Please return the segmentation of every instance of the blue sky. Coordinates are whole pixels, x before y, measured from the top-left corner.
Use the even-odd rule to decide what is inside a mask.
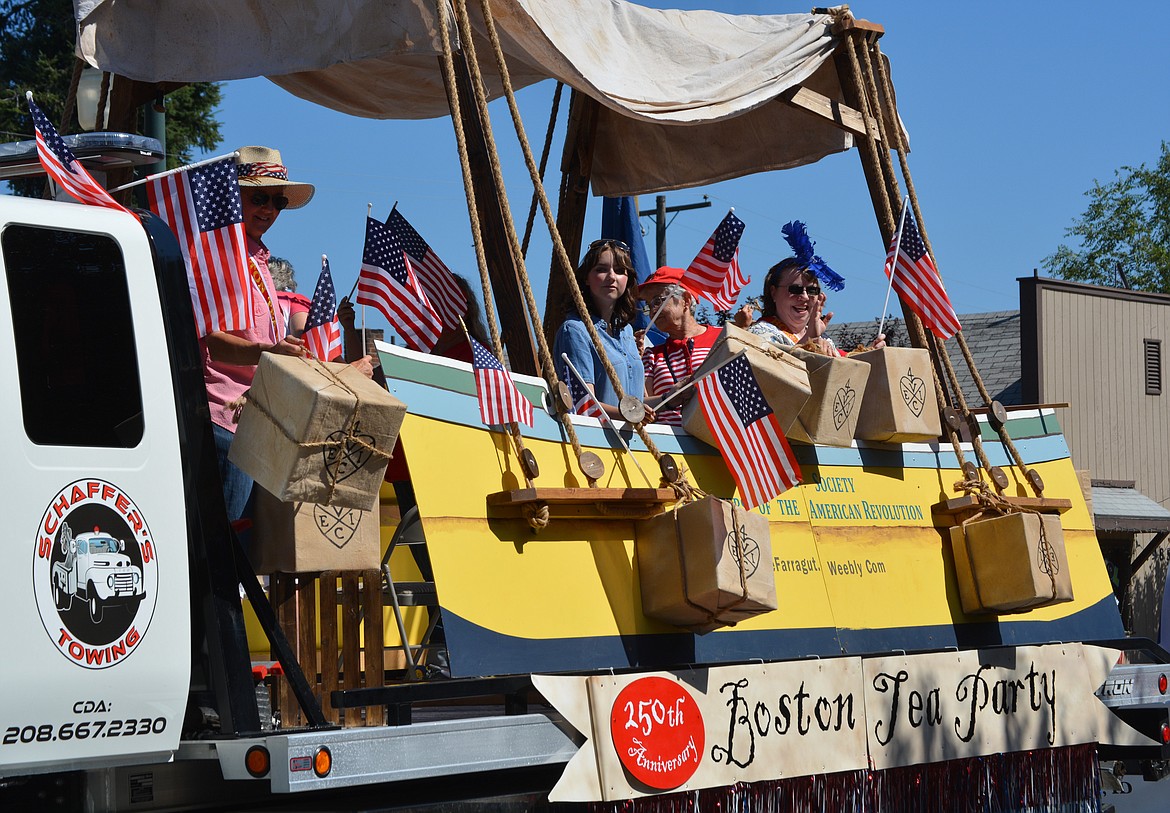
[[[1064,238],[1064,231],[1086,207],[1085,192],[1096,179],[1108,180],[1119,166],[1156,162],[1162,139],[1170,137],[1170,94],[1162,33],[1170,27],[1170,4],[1144,4],[1140,12],[1108,12],[1102,3],[1027,4],[992,2],[964,5],[906,0],[896,2],[852,2],[855,16],[883,24],[882,51],[891,59],[900,112],[911,136],[910,167],[943,279],[960,314],[1018,308],[1017,277],[1030,275]],[[284,213],[267,237],[271,249],[295,263],[302,292],[311,293],[322,253],[328,253],[340,296],[353,286],[359,267],[367,202],[384,218],[394,201],[452,269],[475,279],[477,273],[451,121],[375,121],[346,116],[299,100],[263,78],[226,83],[220,115],[225,151],[248,143],[279,147],[294,179],[316,183],[318,195],[306,209]],[[709,195],[712,208],[679,214],[668,230],[668,263],[686,265],[731,205],[747,224],[740,254],[754,294],[767,268],[790,253],[778,229],[790,219],[805,221],[822,257],[848,281],[845,291],[830,296],[829,307],[841,322],[878,318],[885,293],[884,252],[856,149],[807,166],[667,194],[667,204],[693,203]],[[491,111],[503,156],[511,206],[522,231],[531,191],[505,106],[497,101]],[[519,93],[532,148],[540,150],[554,84],[548,81]],[[658,0],[647,5],[755,13],[805,12],[808,4]],[[550,259],[550,244],[539,217],[527,265],[542,304]],[[585,240],[599,234],[600,198],[591,199]],[[546,183],[556,196],[560,144],[556,142]],[[379,313],[366,308],[369,327],[387,327]],[[651,195],[638,201],[644,210],[655,205]],[[647,245],[653,258],[653,231]]]

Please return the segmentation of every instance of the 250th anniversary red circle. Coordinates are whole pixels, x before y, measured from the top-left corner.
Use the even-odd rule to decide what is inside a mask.
[[[704,746],[704,726],[700,710],[695,700],[683,684],[663,677],[651,676],[638,679],[623,688],[614,702],[611,713],[611,738],[621,764],[634,779],[653,789],[666,790],[677,788],[687,782],[699,767]]]

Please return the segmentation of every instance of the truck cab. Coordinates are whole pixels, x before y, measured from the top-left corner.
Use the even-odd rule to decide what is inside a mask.
[[[182,450],[199,448],[182,433],[194,422],[175,383],[184,377],[175,364],[197,364],[194,331],[179,318],[167,326],[167,286],[186,297],[183,266],[174,267],[174,237],[160,249],[152,245],[150,226],[131,214],[66,203],[5,196],[0,200],[0,374],[8,384],[0,401],[0,440],[8,455],[0,480],[4,492],[12,565],[0,571],[0,594],[5,596],[6,642],[22,666],[0,672],[0,773],[58,771],[110,762],[167,760],[178,746],[191,685],[192,631],[187,484],[199,453],[185,467]],[[90,329],[100,314],[100,334]]]
[[[145,594],[141,567],[133,562],[127,552],[126,542],[103,532],[95,525],[94,531],[74,536],[68,523],[63,523],[61,534],[62,561],[53,562],[52,572],[54,598],[59,610],[70,610],[75,596],[86,602],[91,620],[95,623],[102,621],[106,607],[113,604],[124,608],[133,616]]]

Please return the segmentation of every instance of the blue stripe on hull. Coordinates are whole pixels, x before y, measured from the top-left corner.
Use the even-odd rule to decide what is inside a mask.
[[[551,639],[526,639],[492,632],[444,609],[443,620],[454,676],[496,675],[541,672],[566,672],[632,668],[651,670],[697,664],[710,665],[754,660],[791,660],[813,656],[866,655],[933,650],[955,647],[960,649],[1047,644],[1058,641],[1110,640],[1125,637],[1115,599],[1110,595],[1094,605],[1067,617],[1049,621],[1012,621],[1010,615],[980,623],[866,630],[815,628],[796,630],[740,630],[717,632],[701,636],[688,633]]]
[[[958,462],[949,444],[911,444],[907,447],[859,441],[857,446],[846,448],[792,444],[801,465],[842,466],[877,468],[959,469]],[[476,397],[398,379],[389,379],[389,390],[406,403],[413,414],[482,429]],[[1015,444],[1025,462],[1030,465],[1066,458],[1070,455],[1062,434],[1015,440]],[[713,448],[680,430],[653,434],[654,442],[661,451],[673,454],[717,455]],[[535,427],[521,426],[524,437],[559,443],[568,442],[559,422],[540,409],[535,409]],[[613,431],[591,423],[575,424],[580,442],[586,447],[620,448]],[[993,466],[1009,467],[1014,464],[1000,442],[984,440],[984,447]],[[636,432],[625,430],[620,435],[633,450],[646,450]]]

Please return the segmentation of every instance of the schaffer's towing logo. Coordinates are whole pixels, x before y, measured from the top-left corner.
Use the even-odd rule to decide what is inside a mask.
[[[96,478],[78,480],[62,488],[46,509],[35,536],[33,566],[34,593],[45,630],[59,651],[72,662],[87,669],[102,669],[113,666],[132,654],[146,633],[155,609],[158,585],[157,553],[145,519],[131,498],[116,485]]]

